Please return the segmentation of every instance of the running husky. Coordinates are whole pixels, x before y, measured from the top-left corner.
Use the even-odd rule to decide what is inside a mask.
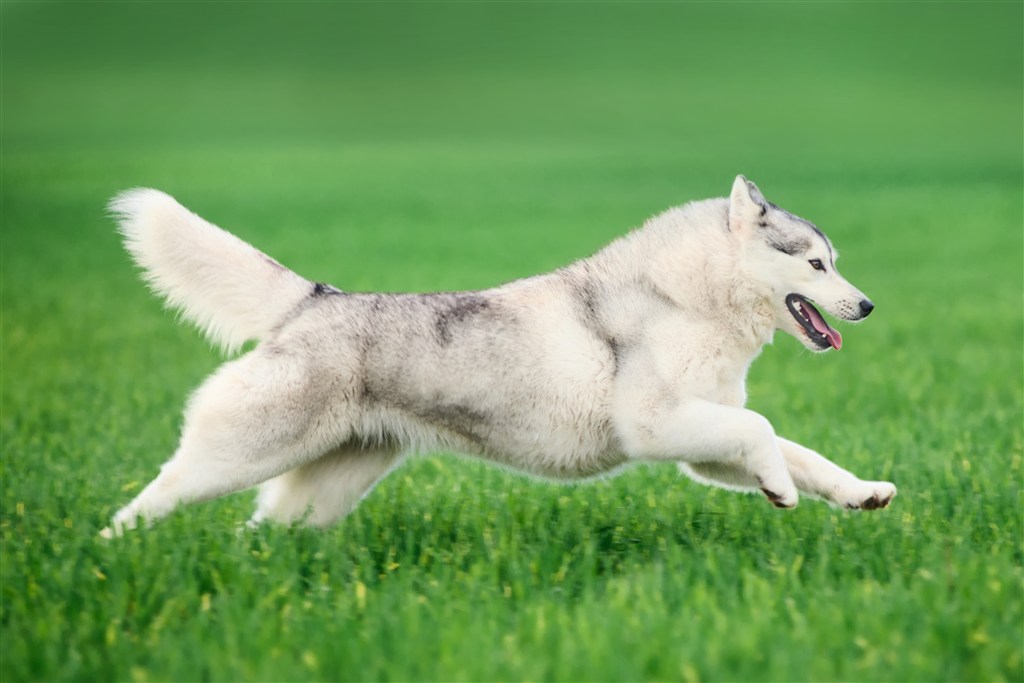
[[[180,503],[205,500],[260,485],[253,523],[269,520],[327,526],[350,512],[375,483],[411,453],[446,450],[475,456],[534,475],[568,481],[608,473],[634,461],[672,461],[698,481],[740,490],[759,490],[778,508],[793,508],[801,491],[848,509],[884,508],[897,492],[893,483],[861,480],[812,450],[777,436],[767,419],[745,408],[745,376],[752,361],[780,328],[814,351],[841,348],[842,339],[811,302],[842,320],[861,321],[874,305],[835,270],[836,253],[827,237],[812,224],[769,203],[753,183],[739,175],[728,198],[699,201],[666,211],[592,256],[557,271],[482,291],[421,294],[352,293],[305,279],[156,190],[136,189],[121,194],[110,203],[129,251],[152,288],[228,352],[249,340],[260,340],[255,350],[228,362],[205,381],[189,400],[179,447],[154,481],[115,515],[108,536],[167,515]]]

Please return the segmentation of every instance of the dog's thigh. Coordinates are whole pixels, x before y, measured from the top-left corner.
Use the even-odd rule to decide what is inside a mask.
[[[302,520],[311,525],[321,527],[328,526],[351,512],[376,483],[401,461],[402,457],[393,450],[381,449],[368,449],[349,446],[334,450],[315,460],[260,484],[256,510],[249,525],[256,525],[265,520],[286,523]]]
[[[334,416],[331,434],[322,433],[324,422],[321,415],[328,398],[303,366],[265,357],[254,353],[225,365],[202,385],[190,401],[179,446],[173,457],[164,464],[159,475],[132,501],[115,515],[112,527],[101,532],[109,537],[135,525],[138,518],[153,521],[169,514],[178,504],[206,500],[250,487],[310,461],[323,452],[323,442],[347,438],[345,426]]]

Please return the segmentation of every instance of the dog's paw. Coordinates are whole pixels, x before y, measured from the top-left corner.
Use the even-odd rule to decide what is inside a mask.
[[[101,538],[109,540],[123,536],[126,532],[134,529],[138,526],[139,519],[134,509],[130,505],[124,507],[115,514],[111,521],[110,526],[106,527],[98,533]]]
[[[110,526],[103,528],[98,535],[104,539],[109,540],[121,537],[129,527],[119,522],[115,519]]]
[[[796,507],[798,500],[798,493],[794,485],[790,483],[777,482],[773,484],[768,484],[758,476],[758,481],[762,492],[771,503],[776,507],[782,509],[790,509]]]
[[[862,482],[863,485],[858,492],[845,501],[845,508],[858,510],[873,510],[887,507],[897,493],[896,486],[889,482]]]
[[[776,508],[785,509],[795,508],[798,502],[798,497],[795,493],[791,495],[780,494],[763,487],[761,490],[767,498]]]

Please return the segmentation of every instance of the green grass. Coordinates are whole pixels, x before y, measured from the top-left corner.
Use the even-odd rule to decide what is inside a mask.
[[[0,508],[0,680],[1023,680],[1022,489],[1022,252],[1022,7],[1021,3],[350,4],[2,3],[2,16]],[[345,288],[417,291],[484,287],[567,264],[669,205],[725,193],[739,171],[757,181],[769,198],[821,225],[843,253],[842,271],[878,303],[870,322],[844,331],[844,350],[816,357],[781,335],[752,368],[748,401],[785,435],[817,448],[866,478],[892,478],[901,494],[885,512],[852,515],[809,500],[785,514],[756,498],[700,487],[665,467],[636,468],[612,480],[568,487],[535,481],[445,455],[411,462],[383,482],[352,516],[328,531],[272,527],[236,534],[252,507],[249,493],[182,510],[151,530],[105,544],[95,537],[114,511],[150,479],[174,447],[184,398],[220,361],[192,329],[176,325],[138,281],[103,210],[107,198],[127,186],[157,186],[304,274]]]

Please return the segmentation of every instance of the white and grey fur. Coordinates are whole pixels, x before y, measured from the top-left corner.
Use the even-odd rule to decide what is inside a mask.
[[[862,480],[809,449],[777,436],[767,419],[744,407],[746,370],[779,328],[817,352],[830,345],[786,299],[795,293],[841,319],[860,320],[871,310],[870,301],[836,272],[834,247],[815,226],[767,202],[753,183],[739,175],[728,199],[711,199],[668,210],[594,255],[556,271],[481,291],[425,294],[350,293],[305,279],[156,190],[138,189],[119,194],[111,203],[128,250],[153,289],[221,346],[232,351],[251,338],[260,341],[252,351],[223,365],[189,398],[179,447],[152,483],[115,515],[108,536],[167,515],[179,504],[204,500],[260,485],[254,521],[329,525],[351,511],[376,482],[410,454],[444,450],[475,456],[536,476],[572,480],[608,473],[632,462],[671,461],[697,480],[729,488],[762,491],[776,507],[795,507],[799,491],[852,510],[885,507],[897,492],[892,483]]]

